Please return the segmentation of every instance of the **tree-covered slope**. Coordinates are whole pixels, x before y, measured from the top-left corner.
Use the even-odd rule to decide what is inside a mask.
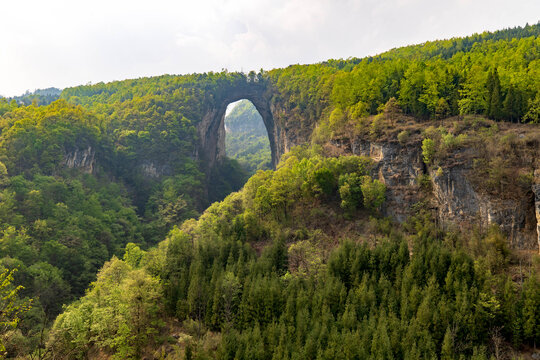
[[[64,89],[60,100],[46,106],[28,105],[0,98],[0,265],[8,270],[18,268],[13,283],[0,287],[34,303],[20,323],[4,327],[0,335],[9,357],[90,358],[218,358],[222,359],[425,358],[487,358],[500,353],[525,354],[540,341],[538,264],[532,255],[522,257],[508,248],[505,234],[495,227],[443,228],[436,223],[432,187],[449,176],[452,166],[463,163],[475,176],[470,179],[480,196],[497,196],[492,209],[522,194],[530,207],[539,140],[537,126],[540,114],[540,60],[539,25],[391,50],[375,57],[294,66],[248,75],[229,72],[145,78]],[[203,210],[207,205],[242,187],[244,174],[236,161],[224,159],[210,171],[198,156],[199,134],[197,130],[207,112],[227,98],[227,89],[256,79],[265,89],[284,150],[294,149],[283,157],[276,171],[258,171],[241,190]],[[390,183],[402,175],[374,164],[384,158],[383,143],[419,150],[419,173],[407,169],[407,187]],[[383,216],[390,196],[406,201],[412,188],[420,196],[409,220],[400,225]],[[351,154],[352,148],[363,141],[373,150],[375,160]],[[531,125],[498,124],[494,121],[527,122]],[[239,131],[246,130],[244,120],[238,120]],[[530,215],[523,224],[532,224]]]
[[[195,127],[184,115],[197,117],[197,105],[205,101],[203,95],[190,99],[188,92],[197,92],[192,88],[183,92],[176,88],[176,98],[157,95],[165,91],[166,84],[158,84],[143,97],[107,101],[102,94],[101,103],[94,102],[84,86],[76,91],[78,95],[87,94],[84,101],[69,94],[75,90],[65,89],[64,98],[45,106],[39,106],[39,101],[29,105],[13,100],[0,99],[0,170],[2,178],[0,188],[0,267],[17,270],[12,285],[25,287],[18,293],[22,299],[33,298],[32,308],[14,331],[2,332],[9,354],[31,353],[43,346],[44,334],[63,306],[82,296],[104,262],[114,256],[122,256],[127,242],[146,248],[162,240],[172,226],[197,215],[212,200],[222,199],[228,193],[239,188],[245,180],[243,174],[238,180],[238,166],[232,160],[215,169],[217,175],[212,177],[213,191],[208,191],[209,182],[193,153],[197,138]],[[125,84],[119,89],[110,84],[114,91],[136,91],[136,86]]]
[[[540,24],[516,28],[462,38],[429,42],[423,44],[395,49],[373,57],[347,60],[334,60],[312,65],[293,65],[283,69],[273,69],[267,74],[274,88],[274,100],[277,120],[287,129],[289,140],[294,144],[299,144],[309,139],[316,124],[322,120],[344,117],[357,120],[367,115],[374,115],[393,96],[407,114],[422,119],[434,119],[458,115],[480,114],[499,121],[526,122],[539,123],[540,85]]]
[[[124,358],[150,357],[165,353],[170,358],[267,359],[456,358],[487,359],[495,350],[514,351],[511,347],[533,346],[539,335],[538,313],[540,284],[534,272],[519,286],[506,273],[508,257],[504,237],[495,227],[484,233],[464,235],[441,231],[423,208],[402,227],[380,217],[379,210],[384,201],[385,186],[369,175],[373,164],[370,159],[352,156],[326,158],[306,149],[298,149],[287,156],[277,171],[257,172],[242,190],[213,205],[197,220],[191,220],[174,229],[160,246],[145,253],[131,247],[123,261],[114,259],[106,265],[88,295],[68,308],[56,321],[49,340],[50,351],[60,357],[83,357],[96,351]],[[174,336],[168,345],[162,342],[167,333]],[[110,314],[112,306],[121,309]]]
[[[18,270],[14,276],[14,284],[25,287],[19,293],[20,297],[33,299],[31,309],[20,324],[18,331],[3,334],[11,345],[17,344],[25,351],[38,347],[38,343],[44,341],[42,334],[62,309],[62,305],[70,302],[81,296],[105,261],[115,254],[121,255],[127,243],[134,242],[145,245],[143,225],[138,217],[131,198],[123,185],[115,182],[103,175],[92,175],[64,166],[65,152],[79,146],[84,148],[101,146],[102,134],[97,124],[96,116],[81,108],[60,101],[44,107],[18,107],[1,117],[0,166],[0,268]]]

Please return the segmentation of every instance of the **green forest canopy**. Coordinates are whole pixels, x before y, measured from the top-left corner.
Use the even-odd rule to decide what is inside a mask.
[[[521,286],[517,286],[501,269],[505,261],[503,236],[495,227],[480,238],[461,237],[440,231],[422,210],[406,224],[405,232],[377,215],[385,191],[384,186],[368,175],[372,160],[359,157],[324,158],[300,149],[290,154],[277,171],[257,172],[242,190],[213,205],[197,220],[190,220],[172,231],[163,243],[148,252],[130,248],[123,261],[114,259],[105,266],[89,293],[58,317],[51,332],[51,351],[61,357],[67,354],[83,359],[91,344],[123,358],[140,358],[148,346],[158,346],[164,325],[160,314],[164,313],[183,322],[179,337],[184,354],[171,354],[172,358],[194,353],[200,358],[237,359],[348,359],[375,358],[379,359],[460,358],[487,359],[492,336],[518,346],[533,345],[539,336],[540,283],[534,274]],[[353,241],[342,230],[354,226],[366,233]],[[342,233],[337,238],[328,222],[336,223]],[[475,259],[466,253],[474,248],[478,251]],[[74,326],[92,321],[92,328]]]
[[[460,115],[482,115],[498,121],[540,123],[540,24],[401,48],[363,59],[333,60],[311,65],[297,65],[249,75],[228,72],[154,77],[81,86],[63,90],[58,101],[50,103],[56,94],[29,94],[30,102],[0,98],[0,265],[7,269],[18,268],[13,285],[24,285],[18,294],[23,299],[34,298],[32,307],[5,344],[10,355],[46,348],[41,330],[48,329],[63,305],[72,303],[54,325],[48,347],[63,355],[65,350],[84,356],[91,342],[121,357],[137,357],[147,345],[157,342],[164,318],[188,319],[223,336],[214,355],[223,358],[264,358],[270,349],[280,349],[279,356],[286,359],[294,354],[334,358],[337,353],[384,358],[453,357],[458,355],[483,357],[494,331],[516,348],[539,343],[538,282],[534,274],[520,286],[508,280],[497,259],[506,252],[496,231],[474,238],[487,247],[470,256],[466,238],[462,247],[423,218],[404,233],[393,228],[377,211],[384,198],[384,187],[366,173],[362,158],[323,159],[317,154],[290,153],[277,171],[258,172],[240,192],[213,206],[197,221],[183,221],[198,216],[210,202],[240,188],[245,180],[236,162],[226,161],[209,178],[193,155],[197,145],[197,125],[207,107],[225,97],[222,89],[255,76],[270,89],[277,123],[308,138],[317,124],[328,122],[332,127],[378,113],[392,98],[405,113],[422,121]],[[358,218],[370,218],[378,246],[367,247],[341,239],[338,244],[324,231]],[[79,149],[91,149],[96,159],[93,174],[65,167],[65,157]],[[161,172],[159,177],[148,177],[140,170],[143,165]],[[103,264],[116,255],[102,270],[86,296],[79,300]],[[295,219],[316,219],[319,229],[308,223],[292,224]],[[119,310],[112,320],[102,316],[110,307]],[[413,246],[413,257],[403,249],[409,235]],[[90,313],[102,320],[87,328]],[[219,294],[227,294],[226,306],[220,305]],[[136,318],[129,312],[135,309],[145,310]],[[155,307],[163,299],[166,308]]]

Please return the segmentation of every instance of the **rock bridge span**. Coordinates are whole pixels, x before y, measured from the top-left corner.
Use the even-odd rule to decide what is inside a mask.
[[[270,87],[265,83],[248,79],[244,82],[232,84],[219,88],[219,95],[216,95],[211,104],[207,105],[202,118],[197,127],[199,139],[198,158],[202,160],[210,168],[214,166],[217,160],[225,157],[225,133],[224,120],[227,107],[230,103],[243,99],[251,101],[261,116],[267,131],[269,140],[273,167],[275,168],[281,156],[286,151],[280,138],[282,132],[279,125],[274,119],[273,108],[271,103],[272,97],[272,92]]]

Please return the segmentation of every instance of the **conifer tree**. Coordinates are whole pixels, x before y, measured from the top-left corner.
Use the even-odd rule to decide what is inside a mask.
[[[449,327],[446,330],[443,341],[442,345],[441,354],[441,360],[453,360],[454,358],[454,343],[453,334]]]
[[[488,78],[486,86],[487,90],[487,110],[486,115],[490,118],[496,120],[501,120],[503,115],[501,87],[497,69],[495,68],[488,74]]]
[[[520,92],[512,83],[508,90],[506,97],[504,101],[504,115],[506,119],[512,122],[519,122],[523,114],[523,100]]]

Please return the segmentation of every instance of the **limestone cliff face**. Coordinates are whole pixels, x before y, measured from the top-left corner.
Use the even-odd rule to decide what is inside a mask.
[[[200,151],[197,150],[196,157],[204,161],[210,169],[214,165],[215,161],[225,156],[225,133],[224,120],[226,108],[228,104],[220,104],[221,106],[209,108],[205,113],[202,119],[198,124],[197,127],[199,138],[199,145]]]
[[[343,141],[338,140],[333,142],[337,147],[343,149],[345,153],[369,157],[374,160],[375,166],[374,172],[380,180],[387,185],[388,191],[384,212],[401,222],[405,220],[412,212],[411,207],[420,200],[419,188],[417,182],[418,177],[423,174],[424,166],[421,160],[421,153],[418,146],[402,146],[397,143],[378,143],[360,138],[355,138],[350,140],[345,138]]]
[[[532,186],[532,190],[534,195],[535,205],[535,215],[536,219],[537,235],[537,241],[539,249],[540,249],[540,169],[537,169],[534,174],[535,176],[535,180],[533,185]]]
[[[166,164],[160,164],[153,161],[149,161],[145,160],[140,164],[140,169],[143,174],[149,178],[159,178],[165,176],[171,175],[171,171],[170,167]]]
[[[336,139],[330,143],[342,153],[367,156],[374,160],[375,166],[374,171],[378,178],[387,185],[387,199],[384,211],[385,215],[390,216],[401,222],[413,213],[413,206],[427,196],[430,209],[435,213],[440,224],[445,228],[458,227],[465,230],[475,227],[486,228],[492,224],[497,224],[508,236],[510,247],[517,249],[540,249],[540,170],[536,170],[536,178],[531,190],[522,196],[508,197],[484,194],[475,188],[470,180],[471,164],[467,161],[460,161],[460,154],[456,153],[441,171],[428,170],[422,159],[421,141],[401,145],[397,142],[376,142],[360,138],[352,139]],[[429,176],[432,190],[421,190],[417,180],[424,174]],[[469,151],[466,149],[459,152]]]
[[[64,153],[64,158],[62,164],[70,168],[76,168],[86,173],[93,173],[95,166],[95,150],[90,146],[85,149],[76,149],[72,151]]]
[[[433,194],[436,200],[439,220],[443,226],[458,225],[462,227],[480,226],[485,229],[491,224],[498,224],[503,232],[507,233],[510,246],[517,249],[535,249],[538,245],[536,227],[532,225],[534,221],[534,210],[530,196],[516,197],[508,199],[477,193],[467,178],[468,169],[461,166],[447,169],[440,175],[432,174]]]

